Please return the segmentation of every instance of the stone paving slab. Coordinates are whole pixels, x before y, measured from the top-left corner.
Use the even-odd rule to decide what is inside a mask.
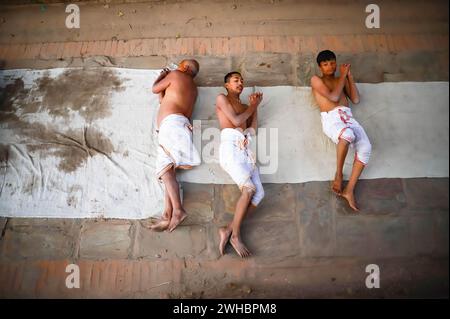
[[[0,252],[1,259],[11,260],[27,258],[46,258],[50,259],[65,258],[73,256],[76,251],[76,244],[81,226],[80,221],[75,219],[40,219],[18,218],[9,219],[2,239],[0,243],[1,247]]]
[[[298,185],[297,203],[298,225],[301,239],[302,255],[308,257],[313,257],[330,256],[334,254],[335,246],[335,212],[333,209],[333,203],[335,200],[335,195],[330,192],[329,188],[330,182],[315,182],[311,183],[306,183]]]
[[[117,220],[97,220],[89,221],[90,220],[84,222],[81,234],[79,258],[93,259],[110,258],[127,258],[129,254],[129,248],[131,244],[130,232],[131,224],[129,221]]]
[[[2,233],[7,223],[8,219],[5,217],[0,217],[0,230]]]
[[[434,251],[437,255],[444,256],[448,256],[449,252],[449,213],[448,209],[444,212],[438,213],[435,221],[434,236],[435,242],[434,247],[435,247]]]
[[[206,248],[206,228],[199,225],[193,225],[191,226],[179,226],[176,231],[171,233],[167,232],[156,232],[144,227],[138,227],[136,240],[136,244],[134,258],[166,259],[177,258],[197,258],[201,257],[202,253]]]
[[[377,179],[369,181],[361,180],[358,184],[356,195],[358,198],[358,203],[364,214],[381,214],[379,215],[388,214],[398,214],[398,212],[406,206],[406,200],[401,179]]]
[[[445,178],[438,179],[426,178],[412,178],[410,179],[404,179],[403,181],[406,198],[408,211],[415,212],[413,211],[429,212],[433,210],[448,210],[449,204],[449,181]]]
[[[243,222],[242,233],[243,239],[253,253],[253,257],[242,260],[228,244],[223,257],[218,254],[218,228],[232,219],[236,201],[240,194],[236,185],[183,184],[185,203],[191,218],[172,233],[151,231],[139,221],[95,219],[46,219],[2,218],[3,232],[0,242],[0,296],[41,298],[54,296],[68,298],[102,297],[127,298],[168,298],[237,297],[242,298],[292,296],[298,297],[325,296],[344,297],[431,296],[442,294],[446,282],[448,295],[448,192],[448,179],[416,179],[412,180],[363,180],[356,188],[362,209],[360,213],[344,210],[343,203],[329,190],[330,182],[312,182],[301,184],[265,184],[266,197],[258,208]],[[366,264],[377,263],[384,269],[383,285],[390,286],[385,292],[372,294],[361,288],[361,280],[366,274],[362,262],[356,263],[360,258]],[[70,263],[79,264],[82,270],[82,289],[69,291],[64,284],[65,266]],[[421,188],[426,195],[413,197]]]
[[[214,217],[214,188],[210,185],[190,183],[183,183],[182,187],[183,189],[183,205],[188,213],[188,217],[183,224],[184,225],[208,224]]]

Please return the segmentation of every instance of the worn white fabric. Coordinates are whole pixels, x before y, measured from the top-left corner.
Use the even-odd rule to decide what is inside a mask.
[[[226,171],[242,191],[243,186],[249,188],[254,192],[251,202],[255,207],[260,203],[264,196],[264,190],[260,178],[258,169],[256,165],[256,159],[250,148],[251,137],[250,134],[244,134],[239,129],[226,128],[221,131],[221,141],[219,150],[220,166]]]
[[[7,94],[2,97],[11,103],[13,109],[6,117],[18,116],[21,125],[8,124],[0,117],[0,215],[9,217],[116,218],[137,219],[161,215],[164,203],[164,194],[161,183],[155,178],[157,158],[159,148],[155,122],[159,106],[159,97],[151,92],[151,86],[161,70],[144,70],[117,68],[79,69],[84,80],[109,70],[116,79],[108,80],[109,76],[88,82],[104,88],[89,96],[79,82],[68,81],[64,73],[72,67],[46,70],[33,70],[21,69],[0,71],[0,91]],[[369,136],[373,147],[370,163],[361,175],[363,179],[384,178],[449,177],[449,133],[448,82],[402,82],[398,83],[357,84],[362,101],[351,110]],[[259,175],[263,183],[299,183],[332,179],[335,172],[335,146],[322,131],[320,111],[313,105],[310,87],[277,86],[246,88],[240,98],[245,102],[253,91],[262,91],[265,97],[258,109],[258,136],[253,138],[251,145],[258,160]],[[225,90],[219,87],[200,87],[192,118],[194,144],[201,155],[202,163],[194,169],[176,173],[181,182],[228,184],[235,183],[219,164],[220,129],[210,129],[217,126],[214,102],[217,95]],[[16,96],[3,88],[19,80],[23,81],[23,87],[16,86]],[[60,103],[65,117],[49,108],[50,103]],[[78,103],[74,97],[87,101],[77,109],[65,106],[70,102]],[[350,153],[345,164],[344,173],[350,172],[353,158]],[[261,145],[273,138],[275,142],[265,149]],[[90,117],[89,112],[101,111],[102,116]],[[48,82],[53,83],[51,90],[42,90]],[[61,98],[55,99],[50,96],[61,91]],[[116,82],[120,82],[120,89],[113,90]],[[266,173],[269,166],[276,167],[272,172]]]
[[[182,115],[178,114],[170,114],[161,121],[158,133],[158,141],[159,145],[157,157],[156,172],[158,179],[169,169],[190,169],[200,164],[200,157],[193,144],[192,135],[192,126],[189,121],[189,119]]]
[[[367,165],[369,161],[372,147],[369,138],[361,125],[354,118],[351,109],[345,106],[338,106],[328,112],[321,112],[321,119],[323,131],[336,145],[338,143],[340,138],[344,139],[350,143],[350,147],[355,148],[355,158],[364,164]]]

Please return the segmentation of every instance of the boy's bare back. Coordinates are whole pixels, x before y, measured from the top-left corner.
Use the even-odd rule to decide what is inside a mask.
[[[169,73],[164,80],[169,81],[169,85],[165,90],[164,97],[162,98],[157,120],[158,126],[164,117],[168,115],[178,113],[182,114],[188,118],[191,118],[196,98],[198,93],[196,85],[190,75],[177,70],[176,70]]]

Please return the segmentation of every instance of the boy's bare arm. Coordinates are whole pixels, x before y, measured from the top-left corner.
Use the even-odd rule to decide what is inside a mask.
[[[353,104],[358,104],[360,101],[359,91],[358,90],[353,77],[349,69],[347,76],[347,79],[345,83],[345,91],[347,95],[350,99]]]
[[[220,94],[216,99],[216,107],[222,111],[229,120],[230,120],[233,125],[237,127],[243,124],[254,112],[256,110],[257,104],[250,104],[250,105],[243,113],[239,114],[236,113],[227,98],[222,94]]]
[[[158,94],[165,91],[166,88],[170,85],[170,81],[168,77],[168,74],[171,72],[165,69],[164,69],[155,81],[152,87],[152,91],[154,94]],[[161,95],[160,98],[161,100]]]
[[[349,71],[350,64],[342,64],[340,67],[340,75],[338,80],[338,84],[331,90],[327,87],[321,78],[317,76],[313,76],[311,79],[311,87],[321,95],[325,97],[329,100],[333,102],[338,102],[339,100],[345,85],[348,71]]]
[[[246,131],[247,131],[252,135],[256,135],[257,129],[257,110],[255,110],[255,111],[252,115],[248,120],[249,125],[247,125],[247,127]]]

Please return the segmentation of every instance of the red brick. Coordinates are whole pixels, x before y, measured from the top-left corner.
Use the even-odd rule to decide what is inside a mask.
[[[318,49],[318,45],[316,37],[312,36],[306,36],[301,39],[300,47],[302,52],[317,53],[319,48]]]
[[[62,56],[62,51],[64,43],[62,42],[52,42],[47,46],[45,51],[44,52],[44,56],[49,59],[54,59]]]
[[[8,60],[12,60],[17,59],[18,55],[19,56],[21,49],[20,44],[12,44],[10,45],[9,45],[5,55],[5,58]]]
[[[21,44],[19,45],[20,47],[18,51],[18,58],[23,59],[25,56],[26,52],[27,44]]]
[[[264,37],[264,46],[265,50],[263,51],[268,52],[274,52],[274,48],[273,41],[272,37]]]
[[[163,55],[168,55],[169,53],[170,46],[170,42],[168,38],[164,39],[159,39],[157,48],[156,49],[157,53]]]
[[[149,56],[151,55],[152,45],[152,39],[142,39],[141,41],[141,45],[140,54],[143,56]]]
[[[194,55],[201,55],[201,50],[203,50],[199,47],[201,47],[201,42],[199,38],[195,38],[193,39]]]
[[[81,51],[83,44],[83,42],[71,42],[73,43],[69,46],[68,51],[67,53],[69,57],[81,57]]]
[[[137,291],[141,290],[140,285],[141,287],[141,265],[143,264],[137,261],[133,261],[132,263],[132,267],[131,272],[132,272],[131,285],[131,290],[133,291]]]
[[[73,56],[70,54],[71,50],[74,45],[73,42],[65,42],[63,48],[63,50],[62,57],[65,58]]]
[[[366,35],[362,37],[362,40],[365,53],[366,52],[376,52],[377,47],[375,39],[375,35]]]
[[[111,55],[112,57],[116,57],[117,55],[119,41],[117,40],[113,40],[111,46]]]
[[[331,50],[339,53],[343,51],[341,42],[339,40],[336,36],[331,36],[325,35],[320,37],[321,45],[320,50],[326,49],[327,48]]]
[[[142,48],[142,40],[138,39],[128,40],[129,44],[129,55],[134,57],[141,56]]]
[[[224,53],[225,56],[229,56],[230,54],[230,38],[228,37],[226,38],[222,38],[222,49]]]
[[[6,51],[7,46],[4,44],[0,44],[0,59],[4,58],[4,54]]]
[[[338,46],[340,47],[340,51],[343,52],[348,52],[357,53],[357,51],[355,51],[354,44],[354,40],[352,36],[350,35],[343,35],[338,37],[339,42]]]
[[[393,36],[394,35],[389,34],[387,36],[386,34],[386,39],[388,52],[392,53],[396,52],[395,40]]]
[[[89,44],[89,41],[83,41],[80,49],[80,56],[84,57],[87,53],[87,49]]]
[[[264,39],[263,37],[259,36],[257,37],[253,37],[253,46],[256,52],[263,52],[265,50]]]
[[[243,37],[243,39],[245,42],[246,52],[255,52],[254,41],[254,36],[247,36]]]
[[[64,42],[60,42],[57,44],[56,53],[56,57],[57,59],[61,59],[63,54],[64,46]]]
[[[229,52],[231,56],[238,56],[242,54],[241,50],[241,46],[240,39],[237,37],[232,37],[229,42]]]
[[[105,41],[105,43],[103,51],[103,55],[107,56],[111,56],[111,50],[112,44],[112,40],[109,40]]]
[[[180,51],[182,55],[193,55],[193,39],[191,38],[182,38]]]
[[[85,55],[87,56],[91,56],[95,55],[94,53],[94,49],[97,41],[89,41],[86,49]]]
[[[84,274],[80,276],[80,286],[84,289],[90,287],[91,278],[93,267],[94,261],[88,260],[80,260],[78,263],[80,270],[80,274]]]
[[[177,45],[178,43],[178,39],[174,38],[169,38],[168,45],[168,54],[171,55],[179,55],[180,53],[179,49]]]
[[[4,59],[6,59],[8,55],[8,51],[9,51],[11,47],[12,46],[8,44],[5,44],[1,45],[0,53],[0,57]]]
[[[222,46],[222,38],[217,37],[210,40],[213,42],[211,43],[212,49],[212,54],[216,56],[223,56],[224,54]]]
[[[163,40],[158,38],[154,38],[153,40],[152,53],[154,55],[164,55],[164,50],[163,48],[164,44]]]
[[[204,54],[208,55],[211,55],[212,53],[212,45],[211,38],[205,38],[201,41],[204,43],[206,53]]]
[[[394,44],[395,52],[401,52],[405,50],[406,45],[404,40],[402,36],[400,35],[394,35],[392,36]]]
[[[297,36],[290,36],[286,38],[287,44],[287,52],[294,54],[298,53],[300,50],[300,38]]]
[[[91,270],[91,274],[89,283],[88,287],[91,289],[98,289],[100,286],[100,279],[101,265],[99,262],[95,262]]]
[[[380,52],[388,52],[387,38],[386,37],[384,34],[379,34],[375,35],[375,41],[377,45],[377,51]]]
[[[330,47],[330,44],[328,43],[326,38],[323,37],[325,36],[316,36],[315,38],[318,50],[316,51],[320,51],[331,48]]]
[[[106,42],[107,41],[95,41],[95,44],[92,51],[93,55],[104,55],[105,48]]]

